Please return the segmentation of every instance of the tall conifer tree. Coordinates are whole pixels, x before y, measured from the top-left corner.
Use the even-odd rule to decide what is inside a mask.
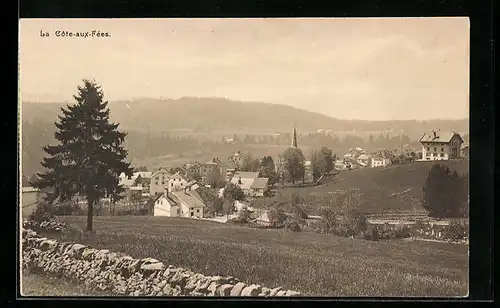
[[[85,197],[87,204],[87,231],[93,231],[93,208],[100,198],[109,197],[114,201],[119,200],[124,189],[119,183],[119,173],[124,172],[127,176],[132,174],[130,163],[126,161],[127,152],[122,145],[126,137],[126,133],[118,131],[119,124],[111,123],[109,117],[110,113],[101,88],[95,81],[83,80],[83,85],[78,87],[78,94],[73,96],[77,103],[61,109],[62,115],[58,115],[59,121],[54,123],[57,129],[54,135],[59,144],[45,146],[43,150],[47,155],[40,164],[47,170],[43,173],[38,174],[39,178],[32,185],[40,189],[52,188],[48,198],[50,203],[56,200],[63,202],[70,200],[73,196],[78,195]]]

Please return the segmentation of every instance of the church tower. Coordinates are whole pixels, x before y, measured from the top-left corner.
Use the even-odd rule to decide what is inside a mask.
[[[294,126],[292,141],[291,147],[297,148],[298,147],[297,142],[297,136],[296,129]]]

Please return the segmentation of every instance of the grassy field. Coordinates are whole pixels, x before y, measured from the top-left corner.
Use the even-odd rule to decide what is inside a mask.
[[[101,296],[99,297],[108,296],[114,296],[109,293],[92,290],[87,289],[84,285],[71,283],[60,279],[41,274],[27,273],[23,273],[22,278],[22,296],[37,297],[45,297],[49,296],[54,297],[68,297]]]
[[[421,212],[425,210],[421,207],[422,190],[429,172],[434,162],[415,162],[409,164],[389,166],[384,168],[368,168],[342,172],[336,175],[330,183],[313,187],[279,189],[274,197],[260,199],[255,205],[262,207],[275,202],[290,201],[292,194],[300,195],[307,201],[309,214],[317,214],[320,206],[324,204],[324,199],[333,194],[351,189],[358,189],[362,195],[362,203],[358,211],[369,213],[380,213],[388,211],[410,211]],[[468,160],[440,162],[460,174],[468,173],[469,165]],[[403,191],[401,195],[392,196]]]
[[[322,235],[307,232],[295,233],[284,230],[263,230],[199,220],[161,217],[96,217],[94,221],[96,234],[87,238],[77,232],[49,236],[65,241],[73,241],[93,246],[127,253],[134,257],[152,257],[172,265],[185,267],[194,271],[210,275],[231,275],[249,283],[256,283],[270,287],[278,286],[300,291],[312,296],[466,296],[468,288],[468,247],[450,244],[396,241],[376,242]],[[84,229],[85,217],[61,217],[62,220],[77,228]]]

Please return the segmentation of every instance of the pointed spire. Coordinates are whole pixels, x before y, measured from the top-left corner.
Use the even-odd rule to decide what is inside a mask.
[[[296,148],[298,147],[297,142],[297,138],[296,129],[294,126],[293,135],[292,143],[291,147],[295,147]]]

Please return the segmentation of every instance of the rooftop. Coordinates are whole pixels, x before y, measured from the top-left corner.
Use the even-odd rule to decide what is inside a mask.
[[[269,178],[256,178],[252,184],[251,183],[251,188],[254,189],[262,189],[266,187],[267,187]]]
[[[204,207],[204,205],[202,201],[197,197],[198,194],[192,191],[177,191],[171,193],[176,197],[182,202],[186,204],[190,207],[196,208],[203,207]]]
[[[461,136],[457,133],[452,131],[442,131],[436,130],[438,131],[432,131],[424,133],[420,139],[420,142],[435,143],[449,143],[453,137],[457,135],[461,140],[463,140]]]
[[[149,179],[151,178],[153,173],[148,171],[142,171],[140,172],[135,172],[134,175],[141,176],[141,178]]]

